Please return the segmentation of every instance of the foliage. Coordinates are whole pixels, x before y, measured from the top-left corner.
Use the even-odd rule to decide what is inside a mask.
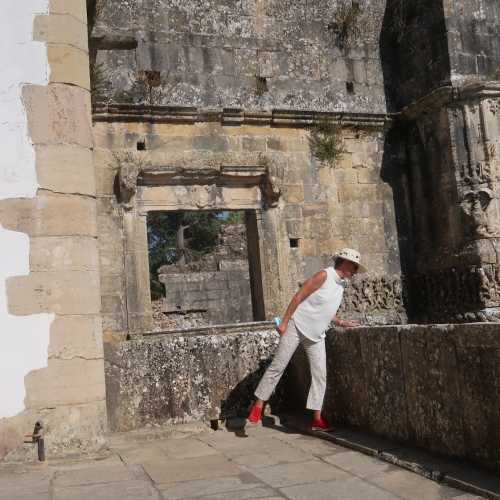
[[[151,212],[148,216],[148,222],[147,226],[149,251],[149,266],[152,300],[163,296],[163,286],[158,280],[158,268],[163,265],[174,264],[180,261],[188,262],[199,258],[204,255],[213,251],[217,243],[217,239],[221,226],[225,222],[218,217],[216,212],[196,212]],[[179,248],[179,235],[181,239],[183,248]]]
[[[90,63],[90,73],[91,91],[91,95],[92,103],[101,102],[106,99],[106,92],[108,83],[108,79],[106,71],[103,63],[97,63],[94,61]]]
[[[339,156],[346,152],[342,137],[342,129],[341,124],[329,119],[325,118],[316,122],[311,128],[309,142],[311,150],[315,158],[322,162],[327,162],[332,168]]]
[[[238,211],[230,211],[225,219],[225,223],[228,224],[244,224],[245,222],[245,212],[240,210]]]
[[[359,2],[355,0],[351,0],[350,2],[340,4],[334,15],[334,20],[328,26],[330,30],[334,33],[336,40],[336,44],[342,49],[348,48],[359,38],[362,33],[363,29],[359,18],[361,13],[361,10]]]

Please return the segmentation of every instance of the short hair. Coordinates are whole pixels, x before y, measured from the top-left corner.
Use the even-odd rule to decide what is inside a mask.
[[[340,257],[335,257],[334,264],[334,269],[338,269],[342,264],[345,260],[344,258]]]

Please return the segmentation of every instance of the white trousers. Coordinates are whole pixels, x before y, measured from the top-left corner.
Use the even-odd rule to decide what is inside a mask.
[[[267,369],[255,392],[255,396],[259,399],[266,401],[269,399],[280,379],[285,369],[297,348],[300,342],[303,345],[309,361],[311,376],[311,384],[306,405],[307,409],[314,410],[321,410],[323,403],[326,387],[326,363],[325,340],[323,339],[317,342],[313,342],[298,331],[293,321],[291,319],[285,332],[281,337],[278,348],[273,360]]]

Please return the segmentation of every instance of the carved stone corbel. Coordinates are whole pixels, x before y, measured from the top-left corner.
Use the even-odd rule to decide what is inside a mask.
[[[136,195],[138,178],[144,168],[145,168],[144,161],[133,157],[133,155],[129,153],[122,155],[115,155],[116,160],[120,165],[117,173],[118,189],[118,199],[125,209],[131,209],[133,205],[133,200]]]

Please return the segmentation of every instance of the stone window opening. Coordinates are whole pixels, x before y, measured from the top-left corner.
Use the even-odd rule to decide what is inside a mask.
[[[170,331],[219,325],[246,323],[263,320],[260,275],[258,267],[258,248],[257,233],[254,229],[255,210],[184,210],[180,211],[154,211],[147,214],[147,224],[149,265],[153,320],[153,331]]]

